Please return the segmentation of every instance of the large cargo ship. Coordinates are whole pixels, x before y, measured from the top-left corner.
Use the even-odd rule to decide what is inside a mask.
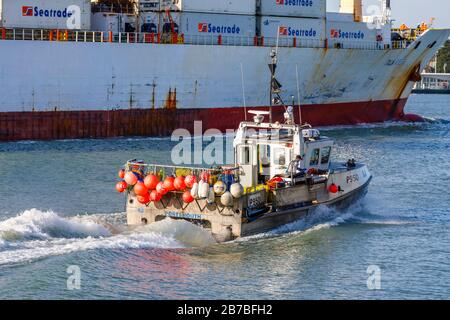
[[[420,79],[420,72],[450,35],[450,30],[427,30],[414,41],[391,41],[391,26],[388,1],[383,1],[383,13],[376,17],[362,17],[359,1],[341,1],[341,13],[326,13],[326,1],[312,0],[299,1],[275,0],[221,1],[192,0],[98,1],[93,3],[90,21],[86,21],[86,1],[64,1],[54,0],[3,0],[0,11],[0,140],[93,138],[127,136],[169,136],[175,128],[193,129],[194,121],[202,121],[203,130],[214,128],[223,131],[234,128],[244,119],[249,108],[267,110],[270,101],[267,77],[268,52],[277,45],[279,60],[278,71],[283,99],[294,105],[297,118],[301,106],[301,120],[316,126],[377,122],[406,119],[404,108],[415,82]],[[284,106],[273,106],[274,121],[283,119]],[[10,1],[15,9],[1,10]],[[28,19],[36,19],[36,28],[31,27]],[[73,18],[78,14],[80,22]],[[81,10],[72,10],[78,5]],[[60,25],[67,20],[66,27]]]

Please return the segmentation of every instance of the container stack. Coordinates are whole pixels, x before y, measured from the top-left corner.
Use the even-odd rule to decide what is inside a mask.
[[[138,18],[138,31],[146,33],[156,33],[160,32],[159,29],[160,22],[161,0],[138,0],[137,6],[139,11]]]
[[[86,30],[90,30],[91,0],[0,0],[0,27],[7,28],[36,29],[61,29]]]
[[[282,41],[284,39],[291,39],[295,38],[300,41],[305,40],[323,41],[326,37],[325,31],[326,29],[326,0],[256,0],[256,8],[258,17],[257,26],[257,32],[258,36],[266,38],[278,38]]]
[[[114,32],[114,33],[121,32],[137,32],[137,0],[96,0],[92,5],[92,11],[91,22],[93,31]]]
[[[256,28],[256,0],[249,0],[245,1],[239,0],[162,0],[161,4],[163,31],[167,31],[171,22],[177,27],[179,33],[182,33],[185,37],[208,36],[229,36],[254,37]]]

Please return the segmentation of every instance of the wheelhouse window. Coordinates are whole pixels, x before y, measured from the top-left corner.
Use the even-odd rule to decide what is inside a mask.
[[[326,147],[321,150],[321,164],[328,164],[330,160],[331,151],[331,147]]]
[[[250,147],[248,146],[242,146],[240,149],[240,164],[243,165],[249,165],[251,164],[250,157]]]
[[[314,149],[312,152],[310,160],[310,166],[315,166],[319,164],[319,161],[320,149]]]
[[[275,165],[279,165],[283,166],[286,165],[286,161],[285,150],[283,149],[278,149],[278,148],[274,150],[274,163]]]

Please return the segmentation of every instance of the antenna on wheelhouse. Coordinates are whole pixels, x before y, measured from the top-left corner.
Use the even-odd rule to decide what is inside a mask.
[[[272,109],[273,105],[285,105],[280,95],[282,86],[280,82],[275,77],[278,59],[277,54],[278,56],[278,36],[277,40],[276,48],[271,50],[270,55],[271,59],[271,63],[268,65],[271,73],[270,89],[269,94],[270,101],[269,108],[269,122],[272,123]],[[280,28],[278,28],[278,35],[280,32]]]

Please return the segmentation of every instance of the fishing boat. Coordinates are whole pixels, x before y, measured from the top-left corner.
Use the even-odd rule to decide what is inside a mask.
[[[320,131],[307,124],[295,124],[293,106],[286,106],[284,115],[285,123],[271,122],[272,116],[270,111],[250,110],[254,120],[241,122],[233,142],[234,154],[234,163],[214,168],[181,167],[158,164],[147,164],[142,161],[130,160],[118,174],[122,179],[115,188],[120,192],[126,192],[126,204],[127,224],[132,225],[151,224],[168,218],[186,220],[209,230],[218,242],[224,242],[264,232],[295,221],[308,215],[312,215],[319,206],[329,206],[344,209],[366,194],[372,176],[365,164],[349,159],[346,163],[332,162],[333,139],[321,135]],[[275,49],[271,53],[272,62],[269,66],[271,73],[270,95],[272,104],[284,105],[280,94],[282,85],[275,77],[277,62],[277,53]],[[269,116],[269,121],[265,122],[265,116]]]

